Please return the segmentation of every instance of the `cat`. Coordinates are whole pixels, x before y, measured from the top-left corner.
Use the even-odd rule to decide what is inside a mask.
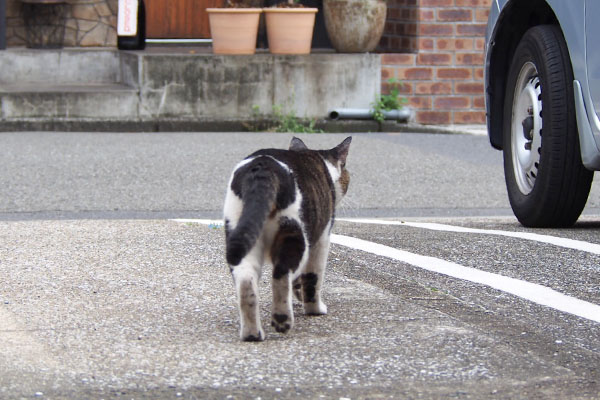
[[[335,215],[335,208],[347,191],[350,177],[345,165],[352,137],[346,138],[342,143],[330,150],[309,150],[302,140],[293,137],[288,150],[276,149],[265,149],[257,151],[239,163],[234,169],[230,179],[224,205],[224,218],[226,242],[226,258],[232,274],[237,296],[240,319],[240,336],[243,341],[262,341],[266,337],[260,323],[258,285],[264,263],[272,266],[272,325],[278,333],[286,333],[293,327],[292,292],[303,303],[305,313],[309,315],[324,315],[328,310],[321,297],[321,290],[330,242],[330,233]]]

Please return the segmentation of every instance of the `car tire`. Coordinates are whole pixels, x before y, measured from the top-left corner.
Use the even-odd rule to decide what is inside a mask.
[[[582,165],[575,112],[572,69],[567,48],[561,32],[555,25],[539,25],[528,30],[516,48],[508,73],[503,120],[504,126],[503,145],[505,178],[511,206],[516,217],[526,227],[567,227],[574,224],[583,210],[590,190],[593,174]]]

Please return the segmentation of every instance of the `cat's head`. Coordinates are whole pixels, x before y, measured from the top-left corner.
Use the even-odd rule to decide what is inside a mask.
[[[347,137],[344,141],[335,147],[329,150],[319,150],[318,152],[324,159],[334,184],[336,192],[336,203],[338,203],[347,192],[350,180],[349,173],[346,168],[346,162],[352,137]],[[309,150],[301,139],[293,137],[290,144],[290,150],[298,151]]]

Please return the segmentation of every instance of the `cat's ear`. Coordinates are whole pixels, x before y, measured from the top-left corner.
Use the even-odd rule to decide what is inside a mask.
[[[338,160],[340,160],[342,166],[345,166],[350,144],[352,140],[352,136],[348,137],[341,143],[333,149],[335,153]]]
[[[296,151],[307,150],[308,148],[302,140],[296,137],[293,137],[290,143],[289,150]]]

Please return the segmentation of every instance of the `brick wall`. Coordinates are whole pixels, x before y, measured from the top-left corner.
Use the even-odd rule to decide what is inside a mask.
[[[402,51],[398,53],[382,53],[382,93],[390,91],[387,82],[390,78],[395,78],[402,82],[401,93],[408,99],[408,103],[416,112],[416,122],[424,124],[478,124],[485,123],[485,115],[483,77],[483,57],[485,29],[490,6],[492,0],[392,0],[387,9],[389,14],[385,34],[380,47],[380,51]]]

